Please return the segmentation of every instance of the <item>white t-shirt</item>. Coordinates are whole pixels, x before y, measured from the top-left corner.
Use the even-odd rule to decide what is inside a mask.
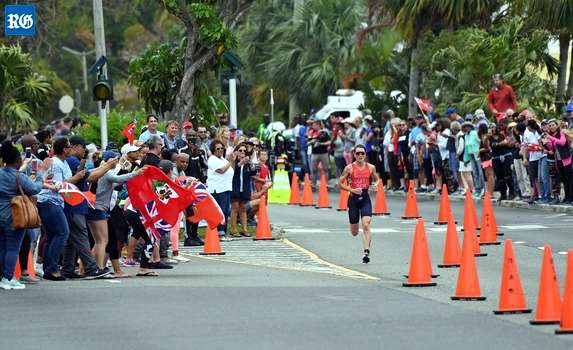
[[[445,129],[440,133],[438,134],[437,139],[438,147],[442,160],[450,159],[449,158],[449,151],[447,148],[449,137],[446,137],[451,135],[450,129]],[[442,134],[448,135],[446,136],[442,136]]]
[[[387,152],[391,153],[394,152],[394,146],[392,142],[392,134],[390,130],[385,133],[383,141],[383,144],[387,151]]]
[[[225,166],[230,162],[228,160],[219,158],[213,155],[208,158],[207,185],[208,189],[210,193],[220,193],[232,190],[232,182],[234,171],[232,167],[229,167],[225,172],[221,174],[215,171]]]
[[[536,131],[532,132],[527,129],[526,129],[523,136],[523,142],[529,149],[529,146],[538,146],[539,144],[540,136]],[[529,161],[536,161],[542,158],[543,157],[543,153],[538,151],[530,151],[529,154]]]

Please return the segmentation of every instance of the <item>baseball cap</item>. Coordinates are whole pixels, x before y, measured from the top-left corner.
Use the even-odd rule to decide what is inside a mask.
[[[237,130],[237,127],[235,125],[231,124],[227,127],[229,127],[229,130]]]
[[[457,109],[454,107],[448,107],[447,111],[446,112],[446,116],[448,116],[452,114],[457,112]]]
[[[573,103],[568,103],[570,104],[567,104],[566,108],[566,112],[573,112]]]
[[[465,121],[470,121],[470,123],[473,119],[473,115],[471,114],[466,114],[464,118]]]
[[[71,146],[80,145],[86,146],[87,143],[86,142],[81,136],[76,136],[76,135],[69,138],[69,142]]]
[[[181,126],[183,129],[186,128],[193,128],[193,123],[190,121],[187,121],[183,122]]]
[[[109,160],[113,158],[117,158],[121,155],[119,153],[109,150],[108,150],[104,152],[102,156],[102,160],[107,162]]]
[[[123,145],[121,149],[121,154],[125,155],[126,154],[130,152],[134,152],[139,151],[141,147],[133,144],[128,144],[130,143]]]
[[[485,113],[483,109],[477,109],[475,112],[475,116],[479,118],[486,118]]]

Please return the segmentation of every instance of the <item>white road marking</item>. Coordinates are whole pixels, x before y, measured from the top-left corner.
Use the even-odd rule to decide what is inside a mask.
[[[428,231],[435,232],[447,232],[447,225],[443,225],[445,226],[437,227],[431,227],[427,229]],[[462,226],[458,226],[457,229],[458,232],[462,232],[461,231],[463,227]]]
[[[499,227],[501,227],[510,230],[527,230],[542,229],[546,229],[550,227],[539,225],[532,224],[530,225],[503,225]]]
[[[518,245],[527,243],[523,241],[514,241],[513,244],[518,244]]]
[[[399,232],[399,230],[386,228],[371,228],[371,232],[374,233],[394,233]]]
[[[560,251],[556,254],[562,255],[566,255],[569,254],[565,251]]]
[[[330,232],[328,230],[320,229],[313,229],[295,228],[284,228],[284,231],[288,233],[326,233]]]
[[[559,213],[561,214],[556,214],[548,216],[544,217],[548,219],[556,218],[568,215],[567,213]]]
[[[542,250],[544,250],[544,247],[540,246],[538,247],[537,248],[537,249]]]

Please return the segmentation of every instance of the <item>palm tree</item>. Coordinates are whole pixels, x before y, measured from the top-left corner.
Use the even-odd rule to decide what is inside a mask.
[[[425,32],[430,31],[436,33],[446,28],[456,28],[467,25],[476,24],[487,27],[491,22],[491,15],[503,3],[499,0],[485,0],[481,1],[469,0],[369,0],[368,3],[371,10],[377,14],[387,14],[380,20],[394,27],[401,32],[410,50],[410,76],[408,96],[408,113],[413,116],[416,112],[416,106],[414,98],[418,95],[418,91],[420,84],[420,74],[418,63],[419,46]]]
[[[304,109],[315,107],[324,104],[327,93],[333,93],[339,88],[343,78],[356,71],[357,65],[355,53],[356,49],[354,36],[364,19],[365,9],[360,2],[352,0],[331,1],[327,0],[315,0],[304,4],[301,8],[296,21],[290,20],[276,26],[269,39],[271,46],[268,50],[273,55],[260,65],[267,73],[267,78],[273,81],[274,85],[286,90],[295,98],[297,105]]]
[[[532,24],[539,26],[548,30],[558,38],[560,50],[559,63],[559,69],[556,93],[556,99],[555,104],[558,111],[562,108],[566,99],[573,97],[573,59],[569,68],[570,78],[566,88],[566,82],[569,54],[570,42],[573,31],[573,23],[571,19],[573,15],[573,1],[569,0],[525,0],[523,5],[525,5],[525,10]],[[571,56],[573,57],[573,50]]]
[[[9,135],[18,128],[25,127],[33,127],[37,124],[34,119],[34,115],[41,112],[47,103],[50,94],[52,89],[49,81],[43,76],[36,73],[32,70],[32,64],[30,55],[23,52],[20,46],[10,46],[0,45],[0,123]]]

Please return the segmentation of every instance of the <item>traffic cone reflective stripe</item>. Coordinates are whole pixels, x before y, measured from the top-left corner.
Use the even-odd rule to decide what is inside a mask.
[[[271,227],[269,222],[267,209],[265,201],[266,197],[264,195],[260,201],[258,213],[257,218],[258,221],[256,229],[256,234],[253,240],[273,240]]]
[[[520,278],[519,270],[512,243],[512,240],[508,239],[505,242],[502,276],[498,309],[494,311],[494,314],[525,313],[531,313],[532,310],[527,306]]]
[[[422,287],[435,286],[438,284],[432,281],[432,271],[431,260],[423,220],[419,219],[415,229],[410,266],[408,277],[408,281],[402,284],[405,287]]]
[[[552,255],[552,247],[545,244],[541,271],[535,319],[530,321],[530,324],[535,325],[556,324],[560,324],[562,302],[561,299],[557,276]]]
[[[390,215],[387,206],[385,194],[383,181],[379,180],[377,188],[376,200],[375,201],[375,206],[372,214],[376,216],[381,215]]]
[[[296,172],[293,172],[291,184],[291,188],[289,200],[289,205],[299,205],[300,203],[300,189],[299,184],[298,177]]]
[[[474,300],[481,301],[486,300],[486,297],[480,295],[481,293],[477,268],[474,253],[474,243],[471,236],[471,232],[465,231],[462,248],[462,254],[460,268],[458,274],[457,284],[456,288],[455,295],[450,298],[453,300]]]
[[[317,209],[326,208],[332,208],[330,205],[329,201],[329,197],[327,187],[327,179],[324,173],[325,172],[321,172],[321,178],[320,182],[318,198],[316,207]]]
[[[408,190],[405,209],[404,214],[401,219],[416,219],[421,217],[419,214],[418,206],[417,205],[415,192],[413,188],[413,182],[409,180],[408,185]]]
[[[312,190],[310,182],[309,174],[305,174],[304,179],[302,198],[302,200],[300,204],[302,206],[313,206],[314,204]]]
[[[560,327],[554,332],[557,334],[573,334],[573,249],[569,249],[567,256],[567,270],[565,280],[565,286],[562,305],[561,314]]]
[[[204,243],[203,251],[200,255],[223,255],[226,253],[222,252],[219,238],[218,234],[217,227],[207,227],[206,232]]]
[[[443,184],[441,193],[440,202],[440,206],[437,221],[434,222],[434,224],[439,225],[444,225],[448,224],[450,215],[452,215],[448,192],[446,184]]]
[[[337,210],[340,211],[344,211],[348,210],[348,204],[349,192],[341,188],[340,187],[339,200],[339,204]],[[344,185],[345,184],[348,182],[344,181]]]
[[[461,254],[457,232],[457,228],[452,214],[449,219],[446,233],[443,258],[442,263],[437,267],[443,268],[458,267],[460,266]]]

